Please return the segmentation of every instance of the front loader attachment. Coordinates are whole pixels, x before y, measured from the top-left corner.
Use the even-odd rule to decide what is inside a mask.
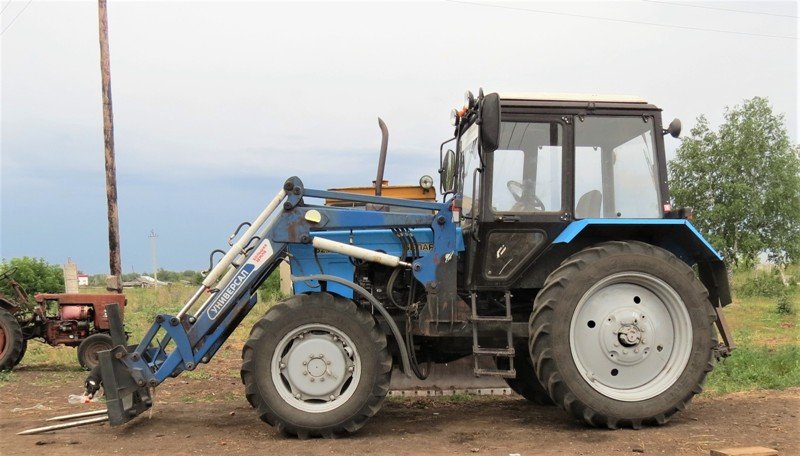
[[[175,315],[164,314],[156,315],[153,323],[137,345],[128,346],[119,307],[112,305],[106,306],[114,348],[99,353],[99,364],[87,380],[87,392],[93,395],[101,384],[107,401],[107,419],[112,426],[123,424],[153,407],[152,390],[167,379],[195,369],[201,363],[208,363],[256,304],[258,288],[288,255],[287,244],[306,244],[318,249],[358,260],[376,263],[393,268],[412,268],[416,277],[433,291],[437,284],[437,264],[450,261],[457,248],[456,236],[450,202],[440,204],[307,189],[293,176],[252,222],[243,222],[228,239],[229,249],[214,265],[214,251],[211,256],[211,263],[200,286]],[[434,249],[411,264],[405,258],[323,237],[328,230],[387,229],[397,227],[431,227],[434,233]],[[374,296],[347,277],[325,274],[321,273],[297,278],[344,284],[366,298],[387,319],[398,344],[405,373],[409,373],[409,357],[401,334],[388,313]],[[303,197],[337,199],[421,209],[432,214],[367,211],[358,211],[304,204]]]
[[[143,380],[135,380],[132,371],[123,360],[132,354],[136,346],[127,346],[122,319],[117,305],[113,304],[106,307],[112,339],[114,346],[111,350],[99,352],[99,364],[102,384],[104,389],[107,403],[109,423],[113,426],[126,423],[151,407],[153,402],[148,388]]]

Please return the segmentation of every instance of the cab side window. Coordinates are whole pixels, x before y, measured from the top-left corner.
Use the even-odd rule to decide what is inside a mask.
[[[523,213],[560,211],[562,207],[561,198],[563,133],[561,124],[548,122],[502,122],[501,127],[499,148],[494,152],[492,196],[492,208],[494,212]]]

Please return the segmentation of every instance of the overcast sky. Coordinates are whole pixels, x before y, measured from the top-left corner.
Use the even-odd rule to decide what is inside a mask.
[[[299,175],[310,188],[371,184],[380,140],[376,117],[381,116],[391,129],[386,177],[393,183],[416,183],[422,174],[436,175],[439,143],[450,135],[449,109],[461,103],[465,89],[636,94],[663,108],[665,119],[680,117],[687,133],[702,112],[717,126],[725,109],[753,96],[768,96],[776,111],[786,115],[793,142],[797,142],[798,9],[796,2],[681,2],[671,1],[487,3],[444,2],[424,3],[109,2],[109,20],[123,271],[151,271],[148,235],[152,228],[159,234],[159,266],[169,269],[203,269],[210,249],[222,247],[233,226],[256,215],[289,175]],[[0,257],[35,256],[60,264],[70,257],[87,273],[108,273],[98,35],[96,2],[49,2],[20,0],[1,4],[1,178]],[[668,139],[672,152],[679,142]]]

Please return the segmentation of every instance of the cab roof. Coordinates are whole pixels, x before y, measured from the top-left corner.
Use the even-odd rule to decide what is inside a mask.
[[[618,103],[647,104],[647,101],[642,98],[633,96],[606,94],[590,94],[568,93],[522,92],[497,92],[501,100],[539,101],[568,102],[583,102],[606,103]]]

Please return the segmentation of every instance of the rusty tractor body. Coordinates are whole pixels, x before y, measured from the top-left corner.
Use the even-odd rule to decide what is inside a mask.
[[[31,299],[21,285],[12,278],[13,270],[5,273],[0,278],[6,279],[17,296],[11,297],[0,294],[0,370],[10,370],[21,362],[27,349],[28,340],[38,339],[54,347],[62,345],[78,348],[78,360],[84,368],[91,369],[98,364],[97,352],[112,348],[106,306],[116,304],[123,310],[126,304],[126,297],[121,294],[100,294],[38,293]]]

